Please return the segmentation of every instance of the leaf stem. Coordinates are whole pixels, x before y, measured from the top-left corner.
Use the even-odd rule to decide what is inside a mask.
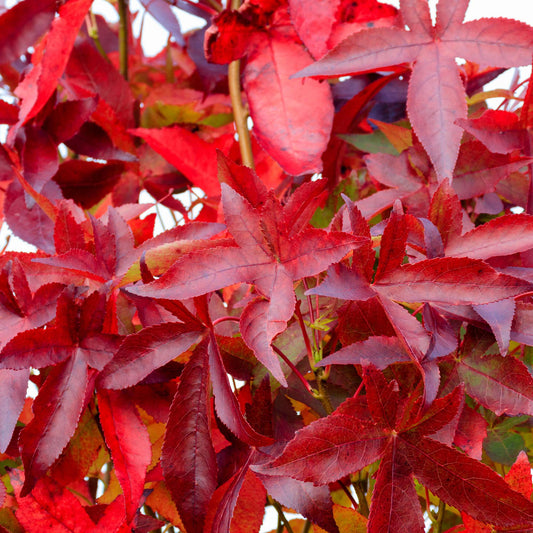
[[[213,321],[213,326],[215,326],[223,322],[228,321],[232,321],[239,322],[240,320],[240,318],[239,317],[229,316],[223,316],[225,317],[221,317]]]
[[[305,524],[302,530],[302,533],[309,533],[309,531],[311,530],[312,522],[311,524],[310,520],[306,520]]]
[[[243,165],[253,169],[254,164],[250,133],[247,126],[248,113],[242,101],[242,96],[240,78],[240,60],[235,60],[230,63],[228,69],[228,79],[229,91],[233,109],[235,124],[239,140],[239,146]],[[237,10],[240,6],[241,0],[231,0],[231,10]]]
[[[365,517],[369,517],[369,508],[365,493],[364,492],[359,481],[352,483],[352,485],[356,493],[358,502],[358,512]]]
[[[128,77],[128,6],[128,0],[118,0],[119,28],[119,54],[120,68],[119,66],[120,73],[127,81]]]
[[[330,415],[334,410],[327,392],[327,387],[326,382],[324,378],[324,368],[319,368],[315,373],[316,378],[317,382],[318,393],[317,398],[319,399],[327,414]]]
[[[310,392],[315,398],[317,395],[315,391],[314,391],[309,383],[297,368],[283,352],[276,346],[272,345],[273,350],[280,356],[283,360],[291,369],[302,383],[308,392]]]
[[[99,38],[99,35],[97,23],[95,15],[91,8],[86,18],[87,31],[89,36],[93,41],[95,46],[102,57],[109,63],[111,62],[104,49]]]
[[[306,328],[300,308],[301,304],[300,299],[296,303],[295,312],[301,329],[305,344],[307,352],[309,362],[311,369],[314,369],[314,364],[313,353],[309,337]]]
[[[337,482],[342,489],[343,490],[350,501],[354,509],[358,509],[358,505],[356,501],[348,488],[342,481],[343,480],[338,480]]]
[[[271,498],[269,498],[271,505],[276,509],[280,521],[283,525],[287,531],[289,533],[294,533],[294,532],[288,520],[284,514],[283,510],[281,506],[278,502]],[[278,531],[280,531],[279,528],[278,526]]]

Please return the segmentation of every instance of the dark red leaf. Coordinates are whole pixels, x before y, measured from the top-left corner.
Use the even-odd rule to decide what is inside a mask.
[[[27,48],[34,44],[37,40],[48,28],[53,21],[56,5],[56,0],[26,0],[18,3],[8,11],[4,13],[0,17],[0,54],[3,63],[9,63],[16,60],[26,52]]]
[[[4,453],[9,445],[20,414],[23,408],[28,386],[29,370],[25,369],[21,370],[16,370],[2,369],[0,372],[0,403],[3,407],[3,415],[0,421],[0,452]]]
[[[209,424],[211,414],[210,410],[209,393],[210,386],[209,371],[208,338],[198,345],[184,369],[170,411],[162,454],[162,465],[166,482],[181,517],[187,530],[194,533],[202,533],[208,504],[217,486],[217,466],[215,452],[211,440]]]
[[[140,418],[135,406],[126,392],[121,392],[99,390],[98,395],[98,405],[101,423],[106,443],[110,451],[115,471],[123,491],[125,503],[127,520],[131,521],[138,509],[143,491],[147,467],[151,464],[152,452],[148,433]]]
[[[401,437],[398,443],[399,450],[411,467],[416,478],[445,502],[462,510],[474,518],[485,523],[490,523],[500,527],[533,525],[533,504],[522,495],[510,489],[503,479],[487,466],[475,460],[431,439],[414,435]]]
[[[368,532],[391,531],[402,533],[421,533],[425,531],[420,504],[413,482],[411,469],[397,448],[397,440],[393,438],[381,460],[370,508],[368,527]]]
[[[33,404],[34,418],[21,432],[19,442],[25,473],[25,480],[21,495],[27,495],[32,490],[37,480],[43,477],[46,472],[59,456],[68,443],[74,433],[84,406],[86,391],[88,385],[89,373],[86,361],[83,355],[77,355],[52,369]]]

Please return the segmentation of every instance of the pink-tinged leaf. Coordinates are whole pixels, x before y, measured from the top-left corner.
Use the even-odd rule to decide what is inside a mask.
[[[12,477],[11,481],[14,488],[18,506],[16,513],[17,519],[27,533],[41,533],[46,530],[61,533],[82,533],[95,530],[95,525],[76,496],[67,488],[60,486],[53,478],[47,477],[39,482],[28,496],[21,496],[21,483]]]
[[[459,147],[463,132],[461,128],[453,123],[456,119],[466,118],[467,112],[467,106],[464,94],[464,87],[454,59],[444,55],[438,46],[425,48],[418,56],[409,83],[407,106],[409,118],[413,127],[434,165],[440,180],[447,178],[452,178],[459,151]],[[419,105],[421,99],[425,102],[423,107]]]
[[[420,322],[403,307],[390,300],[383,298],[379,298],[380,302],[386,314],[402,345],[413,362],[418,365],[418,362],[422,360],[429,347],[430,341],[429,335]]]
[[[309,482],[304,482],[287,477],[258,474],[259,479],[260,479],[270,495],[277,501],[283,505],[292,509],[301,514],[327,531],[338,532],[333,515],[331,495],[327,486],[316,486]]]
[[[141,3],[146,10],[171,34],[180,46],[185,46],[185,42],[182,35],[179,21],[175,13],[171,8],[169,4],[162,0],[141,0]]]
[[[458,197],[455,191],[450,185],[450,181],[446,179],[439,186],[432,198],[428,215],[429,220],[437,227],[440,233],[444,246],[461,235],[462,231],[462,221],[463,211]]]
[[[157,152],[187,177],[193,185],[199,187],[209,196],[218,196],[220,192],[220,185],[217,179],[217,158],[215,145],[210,144],[188,130],[178,126],[168,127],[170,128],[152,129],[136,128],[129,132],[142,138]]]
[[[288,320],[292,317],[295,304],[295,300],[292,282],[284,268],[280,266],[273,273],[271,281],[271,293],[269,302],[263,299],[253,301],[247,305],[240,318],[240,330],[244,341],[254,352],[256,357],[284,387],[288,386],[287,382],[282,370],[279,359],[272,349],[271,344],[275,337],[286,329]]]
[[[454,444],[463,450],[469,456],[481,462],[482,456],[482,447],[483,441],[487,435],[487,423],[483,416],[478,413],[468,406],[464,405],[458,424],[454,438]]]
[[[89,376],[87,364],[83,356],[76,356],[57,366],[52,369],[33,404],[34,418],[21,432],[19,442],[26,477],[22,491],[22,495],[27,495],[33,488],[37,480],[41,478],[59,456],[73,435],[83,408]]]
[[[209,364],[214,395],[215,397],[215,408],[220,419],[229,430],[242,441],[248,445],[258,447],[272,444],[273,440],[269,437],[260,434],[255,431],[246,420],[240,410],[238,402],[231,388],[228,378],[214,334],[211,332],[208,350],[209,354]]]
[[[505,480],[512,489],[524,495],[529,500],[533,492],[533,487],[531,471],[531,466],[526,452],[522,450],[519,454],[515,462],[511,467],[505,476]]]
[[[467,393],[475,398],[483,405],[498,415],[505,414],[509,416],[521,414],[533,414],[533,378],[525,365],[514,357],[502,357],[498,355],[486,355],[482,357],[473,353],[459,361],[457,371],[460,378],[465,384],[465,389]]]
[[[302,231],[292,238],[281,240],[279,253],[281,262],[294,280],[314,276],[325,270],[331,265],[339,261],[352,250],[368,243],[368,239],[338,232],[328,232],[324,230],[309,228]]]
[[[327,146],[332,126],[334,110],[329,86],[314,80],[301,80],[289,79],[294,72],[308,64],[312,60],[306,50],[290,36],[273,30],[268,34],[262,34],[256,39],[253,51],[249,53],[243,73],[243,87],[246,92],[254,125],[253,131],[262,146],[288,174],[298,175],[322,171],[321,157]]]
[[[436,258],[412,264],[405,265],[389,273],[373,285],[374,290],[391,299],[401,302],[432,302],[456,305],[467,305],[488,303],[516,296],[530,290],[528,283],[499,273],[481,260],[465,258]]]
[[[210,434],[210,405],[209,401],[210,383],[207,345],[209,341],[206,339],[196,348],[180,377],[180,381],[170,411],[162,454],[162,465],[166,482],[186,529],[192,533],[202,533],[208,504],[217,486],[217,468],[216,457]]]
[[[360,301],[364,301],[377,295],[371,288],[370,284],[357,273],[340,263],[335,264],[328,268],[328,274],[325,280],[321,284],[314,288],[307,291],[306,295],[315,294],[348,300]]]
[[[389,438],[382,428],[362,421],[345,413],[338,415],[334,414],[327,417],[319,419],[297,432],[293,440],[287,445],[282,454],[269,465],[261,467],[258,471],[270,475],[288,476],[317,485],[323,485],[337,480],[349,473],[357,471],[378,459],[386,447]]]
[[[430,36],[432,31],[432,23],[431,16],[428,4],[425,0],[400,0],[400,5],[403,22],[407,25],[412,32],[416,32]]]
[[[455,24],[461,24],[463,21],[469,4],[469,0],[461,0],[447,1],[443,0],[438,3],[437,8],[435,29],[438,35],[442,35],[447,31]]]
[[[515,312],[515,301],[512,297],[508,299],[491,303],[473,306],[473,308],[489,325],[496,339],[502,356],[506,356],[510,340],[511,327]]]
[[[492,153],[478,141],[473,140],[462,143],[453,181],[453,188],[460,200],[468,199],[494,192],[497,188],[498,183],[508,177],[511,173],[519,170],[532,162],[531,158],[522,158],[514,154],[502,154]]]
[[[312,11],[309,8],[309,4],[303,0],[289,0],[289,10],[292,22],[300,38],[307,48],[316,59],[322,56],[328,51],[328,42],[335,20],[336,13],[341,0],[319,0],[314,3]]]
[[[533,503],[520,494],[512,490],[499,475],[485,465],[451,448],[429,438],[405,434],[399,439],[398,446],[399,450],[411,467],[416,478],[436,495],[447,503],[467,513],[475,519],[501,527],[533,525]]]
[[[0,421],[0,452],[4,454],[10,442],[20,414],[23,408],[28,386],[29,370],[12,370],[2,369],[0,372],[0,404],[2,408],[3,415]]]
[[[397,439],[392,439],[380,463],[371,503],[368,527],[370,532],[392,531],[400,533],[422,533],[425,529],[419,500],[413,482],[411,469],[397,449]]]
[[[316,366],[324,366],[338,364],[358,364],[365,365],[370,363],[380,370],[384,370],[388,366],[397,362],[408,362],[411,360],[398,337],[374,336],[363,341],[354,343],[344,347],[328,356],[316,364]]]
[[[3,63],[10,63],[20,58],[26,51],[48,28],[53,21],[56,5],[56,0],[25,0],[17,4],[0,16],[0,54]]]
[[[32,69],[15,90],[15,94],[22,100],[19,116],[19,124],[23,124],[36,115],[43,107],[56,88],[57,83],[65,68],[80,27],[93,0],[71,0],[59,8],[59,17],[54,19],[50,32],[46,35],[44,43],[40,45],[40,53],[33,55],[36,59]]]
[[[404,215],[393,210],[389,218],[382,237],[379,258],[379,263],[375,276],[376,282],[388,273],[397,269],[403,262],[406,246],[408,229]]]
[[[533,249],[533,216],[524,214],[510,214],[489,221],[474,229],[449,244],[446,250],[446,255],[450,257],[469,257],[479,259],[487,259],[492,257],[508,255]]]
[[[22,153],[23,170],[24,176],[27,181],[37,193],[41,193],[44,186],[56,173],[59,167],[57,146],[48,133],[39,128],[27,126],[24,129],[26,140]]]
[[[115,471],[124,495],[127,521],[132,520],[138,508],[144,487],[146,470],[150,464],[152,455],[151,444],[147,430],[140,418],[136,408],[130,397],[124,392],[120,392],[100,390],[98,394],[98,405],[101,423],[106,443],[111,453]]]
[[[399,31],[393,28],[376,28],[370,30],[359,32],[348,37],[338,45],[323,58],[297,73],[298,77],[311,76],[322,77],[347,75],[367,71],[372,71],[380,68],[415,60],[416,56],[427,42],[431,40],[429,36],[424,37],[414,36],[412,32]]]
[[[424,328],[430,333],[431,337],[430,345],[425,356],[427,360],[433,360],[448,355],[456,349],[458,345],[458,334],[459,324],[451,321],[445,318],[430,305],[426,304],[423,309]]]
[[[202,331],[181,323],[165,323],[145,328],[137,333],[127,337],[114,357],[106,366],[98,378],[99,387],[109,389],[121,389],[132,386],[140,382],[153,371],[161,367],[188,349],[199,340]]]
[[[456,123],[478,139],[492,152],[500,154],[507,154],[515,150],[520,150],[524,148],[526,141],[526,132],[521,126],[517,114],[508,111],[487,109],[481,117],[473,119],[460,119]]]
[[[531,49],[533,45],[533,28],[527,24],[516,20],[501,18],[492,18],[470,21],[460,25],[454,25],[444,37],[450,56],[467,58],[475,63],[496,65],[501,67],[524,66],[531,63]]]

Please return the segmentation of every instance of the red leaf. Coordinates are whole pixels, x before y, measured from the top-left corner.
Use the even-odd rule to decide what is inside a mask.
[[[267,492],[261,482],[254,473],[248,470],[245,475],[243,483],[233,512],[229,531],[233,533],[258,533],[261,527],[265,510],[265,501],[267,496]]]
[[[286,476],[320,485],[335,481],[350,473],[362,468],[378,459],[387,445],[388,437],[382,428],[361,421],[344,413],[340,415],[333,415],[319,419],[297,432],[294,438],[286,447],[281,455],[266,467],[256,470],[269,475],[279,475]]]
[[[44,42],[40,47],[40,53],[35,53],[32,59],[33,68],[16,89],[15,93],[22,101],[19,116],[19,124],[23,124],[33,117],[41,110],[56,88],[57,83],[65,68],[77,34],[91,4],[93,0],[71,0],[59,8],[59,17],[54,19],[50,32],[46,36]]]
[[[467,257],[479,259],[486,259],[497,256],[509,255],[533,249],[533,216],[522,214],[518,215],[510,214],[492,220],[472,230],[450,243],[446,249],[446,255],[452,257]]]
[[[530,64],[531,46],[533,42],[533,29],[523,23],[506,19],[483,19],[463,24],[464,6],[458,8],[459,0],[440,0],[444,5],[438,7],[441,14],[436,26],[432,27],[427,2],[410,0],[402,3],[401,14],[410,31],[403,28],[375,28],[353,34],[347,38],[321,60],[299,72],[298,76],[341,76],[369,70],[373,70],[414,61],[408,94],[408,113],[415,132],[429,154],[440,179],[452,177],[463,131],[453,123],[459,119],[467,119],[464,86],[459,76],[455,58],[462,57],[480,63],[505,66]]]
[[[209,426],[210,414],[209,391],[208,339],[199,344],[180,377],[179,385],[171,407],[162,454],[162,465],[166,482],[187,531],[194,533],[202,533],[207,507],[217,485],[217,466],[215,452],[211,441]]]
[[[18,520],[28,533],[40,533],[44,530],[53,531],[59,533],[84,533],[90,531],[94,531],[95,525],[90,518],[77,498],[66,488],[61,487],[53,478],[47,477],[39,482],[28,496],[20,497],[20,483],[11,478],[17,498],[18,507],[16,514]]]
[[[398,442],[399,450],[411,467],[416,478],[440,498],[447,503],[462,510],[477,520],[501,527],[533,525],[533,504],[522,495],[510,489],[500,476],[483,464],[457,452],[451,448],[426,437],[404,435]]]
[[[531,468],[527,454],[523,450],[519,453],[515,462],[511,467],[505,476],[505,480],[510,486],[514,490],[524,495],[529,501],[533,492],[533,485],[532,481]]]
[[[520,414],[533,414],[533,378],[525,365],[514,357],[502,357],[498,355],[486,355],[481,357],[474,352],[460,360],[457,369],[460,378],[465,384],[466,392],[477,399],[481,404],[495,412],[498,416],[504,413],[510,416]]]
[[[402,533],[422,533],[425,529],[419,500],[413,483],[411,469],[397,449],[397,441],[393,438],[381,461],[371,503],[368,527],[368,532],[391,531]]]
[[[0,452],[4,454],[10,442],[20,414],[23,408],[28,385],[29,369],[19,370],[12,370],[2,369],[0,372],[0,405],[2,405],[3,415],[0,421]]]
[[[150,374],[184,352],[197,342],[201,334],[199,329],[180,323],[166,323],[158,325],[147,327],[135,334],[127,337],[114,357],[106,366],[98,377],[98,383],[100,387],[110,389],[122,389],[137,384]]]
[[[76,428],[84,405],[89,376],[86,360],[83,356],[79,355],[70,358],[64,363],[52,369],[33,404],[34,418],[21,432],[19,440],[26,478],[21,494],[26,495],[32,490],[37,480],[41,478],[58,457],[68,443]]]
[[[103,430],[106,443],[111,453],[116,474],[124,494],[127,521],[131,521],[137,511],[143,491],[147,467],[150,465],[152,454],[151,445],[147,431],[138,414],[135,406],[128,395],[124,392],[119,392],[99,390],[98,395],[98,405],[100,416],[100,422]]]
[[[329,86],[313,80],[300,80],[288,79],[295,71],[309,64],[311,58],[302,46],[294,40],[292,35],[286,35],[280,31],[271,30],[269,34],[259,34],[254,43],[254,48],[248,55],[243,72],[243,85],[247,95],[254,126],[253,131],[262,146],[280,165],[288,174],[297,175],[318,172],[322,169],[321,155],[327,147],[333,119],[333,105]]]
[[[460,236],[462,232],[462,221],[463,211],[458,196],[451,186],[449,180],[444,180],[435,192],[432,198],[428,215],[429,220],[437,227],[440,233],[444,246],[446,246]]]
[[[37,40],[48,28],[54,18],[56,4],[56,0],[25,0],[17,4],[8,11],[4,13],[0,16],[0,54],[3,63],[10,63],[16,60],[26,52],[27,48],[34,44]]]
[[[378,281],[388,273],[397,269],[403,262],[405,251],[408,230],[405,218],[401,212],[399,213],[394,209],[389,218],[382,236],[378,267],[375,276],[375,280]]]
[[[236,398],[229,384],[228,378],[214,334],[211,332],[208,350],[209,354],[209,364],[215,400],[215,408],[220,419],[232,433],[245,443],[251,446],[263,446],[272,444],[272,439],[256,432],[245,419],[241,412]]]
[[[373,289],[393,300],[415,302],[437,302],[445,304],[460,305],[483,304],[515,296],[530,290],[527,283],[498,273],[485,263],[477,259],[457,258],[437,258],[406,265],[389,273],[374,284]]]
[[[280,364],[279,359],[270,345],[275,337],[286,329],[288,320],[292,317],[295,303],[292,281],[283,267],[278,267],[272,277],[272,294],[270,300],[256,300],[247,305],[240,318],[240,329],[244,342],[253,350],[255,355],[281,384],[286,387],[287,383]]]
[[[281,504],[294,510],[318,525],[322,528],[332,532],[338,532],[333,515],[331,498],[328,487],[324,486],[316,486],[309,482],[303,482],[287,477],[257,474],[270,495]]]
[[[461,414],[454,439],[454,444],[461,448],[468,456],[480,461],[482,457],[482,444],[484,439],[487,435],[487,423],[481,415],[465,404]]]
[[[186,129],[178,126],[168,128],[154,129],[147,129],[139,128],[130,130],[130,133],[142,138],[157,152],[187,177],[193,185],[201,188],[207,195],[217,197],[220,193],[220,187],[217,177],[217,158],[215,145],[210,144]]]
[[[485,304],[472,306],[473,308],[489,325],[496,339],[502,356],[506,355],[510,340],[511,327],[515,313],[515,301],[512,297],[501,301]]]

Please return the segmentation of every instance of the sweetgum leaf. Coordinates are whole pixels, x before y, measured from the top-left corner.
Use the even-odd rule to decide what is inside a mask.
[[[286,447],[281,455],[268,465],[256,470],[265,474],[287,476],[318,485],[322,485],[338,480],[348,473],[356,471],[366,466],[379,458],[385,449],[389,438],[381,427],[360,420],[345,414],[334,414],[316,421],[297,432],[294,438]]]
[[[487,466],[429,438],[416,435],[402,435],[398,443],[398,449],[410,466],[416,478],[445,502],[467,513],[475,519],[501,527],[533,525],[533,504],[523,496],[510,488],[503,479]]]
[[[425,530],[419,500],[413,482],[411,469],[397,449],[397,441],[393,438],[381,460],[370,508],[368,527],[368,532],[394,531],[400,533],[421,533]]]
[[[12,477],[11,482],[14,488],[18,506],[16,513],[17,519],[28,533],[40,533],[44,530],[55,531],[62,533],[70,532],[79,533],[86,531],[94,531],[95,525],[76,496],[67,488],[60,486],[53,478],[47,477],[39,482],[28,496],[21,496],[21,484]]]
[[[112,389],[122,389],[137,384],[152,372],[161,367],[188,349],[197,342],[201,334],[201,330],[193,325],[187,325],[179,323],[164,323],[144,328],[136,334],[128,336],[121,345],[118,351],[102,371],[98,378],[98,383],[101,388]]]
[[[523,450],[519,453],[515,462],[511,467],[505,476],[505,480],[510,486],[514,490],[521,493],[529,500],[533,491],[533,487],[530,464],[527,454]]]
[[[59,17],[54,19],[52,26],[43,43],[41,43],[42,53],[33,55],[36,60],[33,68],[16,89],[15,93],[22,101],[19,116],[19,124],[23,124],[37,114],[45,104],[56,88],[59,79],[63,73],[80,27],[93,0],[71,0],[59,8]]]
[[[216,340],[215,335],[211,333],[208,349],[209,355],[209,364],[217,414],[223,423],[235,436],[248,445],[258,447],[268,445],[274,443],[272,438],[257,433],[246,420],[241,412],[236,398],[231,388],[228,378]]]
[[[243,87],[246,92],[254,125],[253,131],[262,146],[280,165],[289,174],[298,175],[322,171],[321,156],[327,145],[333,121],[333,103],[329,86],[310,79],[304,83],[300,80],[288,79],[297,69],[306,66],[311,60],[310,54],[287,31],[288,26],[281,31],[273,29],[268,33],[257,34],[252,51],[248,53],[246,64],[243,71]]]
[[[56,6],[55,0],[25,0],[17,4],[0,16],[0,53],[3,62],[8,63],[18,59],[48,28],[53,20]]]
[[[0,372],[0,403],[3,407],[3,415],[0,421],[0,452],[4,454],[10,442],[20,414],[23,408],[28,386],[29,369],[17,370],[2,369]]]
[[[498,415],[504,414],[512,415],[533,413],[533,379],[525,364],[513,357],[502,357],[498,355],[486,355],[481,357],[474,352],[459,361],[457,368],[458,375],[465,384],[465,389],[467,393],[475,398],[483,405]]]
[[[20,435],[19,442],[25,473],[25,482],[21,493],[24,497],[32,490],[37,480],[43,477],[46,472],[67,445],[75,430],[84,405],[85,397],[89,379],[89,370],[83,355],[77,355],[52,369],[33,404],[34,418],[25,426]]]
[[[282,476],[271,476],[263,474],[258,474],[258,476],[270,495],[281,504],[294,510],[301,514],[327,531],[334,532],[338,531],[333,515],[332,508],[332,500],[327,486],[316,486],[309,482],[305,482]]]
[[[529,290],[527,283],[512,277],[500,274],[481,260],[467,258],[437,258],[406,265],[387,274],[373,285],[374,290],[387,297],[397,301],[424,302],[435,302],[456,305],[484,304],[518,295]]]
[[[533,41],[533,28],[523,23],[507,19],[483,19],[462,24],[465,11],[463,0],[440,0],[438,9],[441,14],[436,26],[432,27],[427,2],[420,0],[402,0],[401,5],[401,14],[409,30],[402,28],[374,28],[351,35],[319,61],[300,71],[297,75],[323,77],[348,75],[363,71],[380,69],[408,62],[414,62],[412,75],[410,79],[407,104],[408,114],[415,132],[427,151],[441,180],[452,177],[463,131],[453,122],[468,118],[464,87],[459,75],[455,58],[462,57],[478,63],[508,66],[530,63],[530,52]]]
[[[209,406],[209,389],[208,338],[198,345],[180,377],[179,385],[171,407],[162,453],[162,465],[166,483],[172,495],[180,516],[187,530],[193,533],[202,532],[208,504],[216,488],[217,482],[217,466],[215,452],[211,440],[209,426],[210,413]]]
[[[147,467],[150,465],[152,454],[148,432],[141,420],[134,404],[125,392],[120,392],[100,390],[98,394],[98,405],[101,425],[103,430],[105,440],[110,452],[116,474],[124,493],[127,520],[131,521],[137,511],[143,491]]]

